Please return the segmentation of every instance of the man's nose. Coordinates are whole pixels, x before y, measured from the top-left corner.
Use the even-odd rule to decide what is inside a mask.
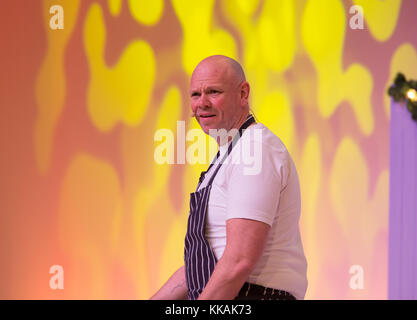
[[[207,95],[204,93],[202,93],[199,100],[199,107],[203,108],[210,107],[210,101],[208,95]]]

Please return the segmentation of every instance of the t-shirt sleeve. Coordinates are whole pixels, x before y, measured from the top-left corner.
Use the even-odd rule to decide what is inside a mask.
[[[256,142],[261,144],[262,155],[257,155],[251,166],[245,163],[235,164],[231,164],[228,179],[228,191],[226,220],[233,218],[242,218],[260,221],[272,226],[278,208],[281,190],[285,187],[286,183],[287,167],[286,153],[279,150],[272,150],[262,143]]]

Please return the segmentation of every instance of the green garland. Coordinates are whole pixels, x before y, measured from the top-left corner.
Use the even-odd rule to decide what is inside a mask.
[[[417,122],[417,81],[411,80],[407,81],[405,77],[402,73],[398,73],[396,77],[392,86],[388,90],[388,95],[392,97],[395,102],[407,101],[406,105],[408,110],[411,114],[413,120]]]

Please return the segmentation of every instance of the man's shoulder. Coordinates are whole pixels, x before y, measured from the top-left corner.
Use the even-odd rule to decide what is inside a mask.
[[[244,137],[246,141],[249,141],[255,144],[262,144],[262,148],[271,152],[275,152],[288,154],[288,151],[283,141],[271,130],[262,123],[259,122],[254,125],[249,127],[249,131],[245,137],[245,134],[242,138]]]

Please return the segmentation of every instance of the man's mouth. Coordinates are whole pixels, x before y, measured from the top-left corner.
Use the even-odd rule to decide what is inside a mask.
[[[203,114],[199,115],[199,117],[204,119],[207,118],[215,117],[215,115],[211,114],[201,115]]]

